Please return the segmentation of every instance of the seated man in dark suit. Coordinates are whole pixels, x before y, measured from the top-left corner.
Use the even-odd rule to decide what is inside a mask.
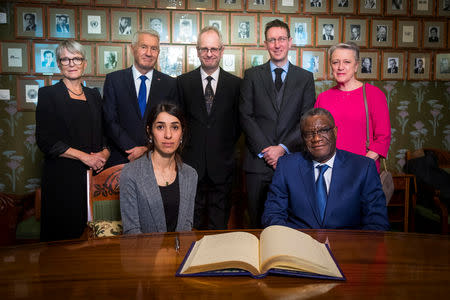
[[[155,30],[139,31],[134,34],[131,48],[135,59],[132,67],[107,74],[104,85],[103,108],[106,135],[110,138],[111,155],[106,167],[112,166],[123,163],[127,163],[136,159],[143,155],[147,149],[147,141],[145,124],[147,116],[151,108],[162,102],[168,102],[177,103],[177,88],[175,79],[154,69],[160,52],[159,39],[159,34]]]
[[[374,161],[367,157],[336,149],[337,129],[332,116],[327,110],[320,108],[314,108],[305,113],[302,117],[300,123],[301,132],[306,144],[306,151],[280,157],[269,191],[262,220],[263,226],[282,225],[294,228],[320,228],[382,230],[389,230],[385,197]]]

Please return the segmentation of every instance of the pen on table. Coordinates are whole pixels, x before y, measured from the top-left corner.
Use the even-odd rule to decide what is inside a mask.
[[[180,248],[180,244],[179,239],[177,234],[175,237],[175,250],[178,254]]]

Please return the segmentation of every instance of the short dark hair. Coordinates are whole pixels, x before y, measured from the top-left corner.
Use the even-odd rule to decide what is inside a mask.
[[[287,31],[287,35],[289,39],[290,37],[290,30],[288,25],[284,22],[278,19],[275,19],[275,20],[268,22],[265,26],[265,30],[264,32],[266,41],[267,39],[267,33],[269,29],[273,27],[278,27],[283,28]]]
[[[300,121],[300,127],[302,131],[302,136],[303,134],[303,130],[304,124],[308,118],[313,116],[320,115],[327,117],[331,123],[334,128],[335,126],[335,122],[333,117],[331,113],[327,110],[323,108],[313,108],[309,110],[302,115]]]
[[[35,19],[35,14],[31,13],[26,13],[24,14],[24,18],[25,20],[27,16],[31,16],[33,19],[34,21]]]
[[[152,136],[151,132],[153,124],[157,118],[160,113],[165,112],[172,116],[176,117],[180,121],[182,132],[182,140],[185,140],[186,132],[186,121],[183,113],[179,106],[172,103],[169,103],[161,103],[153,107],[150,112],[147,118],[146,125],[147,145],[148,149],[147,154],[147,158],[149,152],[154,150],[154,144],[151,140]],[[175,155],[175,159],[177,163],[177,168],[180,168],[182,163],[181,157],[181,153],[183,148],[183,143],[180,144],[176,151]]]

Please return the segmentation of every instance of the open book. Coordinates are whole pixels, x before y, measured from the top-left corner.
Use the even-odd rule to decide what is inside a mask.
[[[249,275],[256,278],[263,277],[270,273],[302,277],[306,277],[341,280],[345,280],[345,277],[334,259],[328,246],[317,241],[305,233],[283,226],[275,225],[266,228],[261,232],[260,241],[254,234],[243,232],[235,232],[212,235],[207,235],[193,244],[185,257],[183,262],[177,272],[176,276],[212,276],[235,275]]]

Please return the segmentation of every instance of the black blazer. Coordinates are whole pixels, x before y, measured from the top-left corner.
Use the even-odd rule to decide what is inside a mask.
[[[117,71],[107,74],[104,85],[103,110],[106,134],[110,140],[111,152],[111,156],[109,160],[109,166],[128,162],[126,150],[130,149],[137,146],[143,146],[147,144],[145,126],[148,114],[151,108],[162,102],[169,102],[178,103],[177,99],[176,80],[171,77],[156,70],[154,70],[151,84],[149,97],[144,117],[142,117],[139,106],[131,67],[126,69]]]
[[[313,74],[295,65],[289,64],[289,69],[284,82],[284,92],[281,104],[279,109],[276,100],[276,94],[269,61],[262,65],[251,68],[245,71],[244,79],[241,87],[240,116],[241,125],[245,134],[247,146],[243,169],[248,172],[263,173],[271,172],[272,168],[265,163],[264,159],[257,157],[261,150],[269,146],[284,144],[292,152],[299,151],[302,143],[299,120],[302,114],[313,107],[315,100],[315,90]]]
[[[36,110],[36,141],[39,148],[45,155],[46,159],[56,158],[70,147],[70,121],[67,117],[69,108],[67,104],[71,100],[64,83],[62,81],[52,86],[48,86],[40,88],[38,94],[38,102]],[[103,135],[102,124],[102,117],[101,96],[97,90],[83,87],[83,91],[86,97],[90,110],[92,122],[92,129],[93,141],[99,141],[98,145],[94,145],[95,152],[101,151],[106,145],[106,139]]]
[[[184,162],[196,169],[200,181],[207,171],[210,179],[215,183],[223,183],[228,181],[231,177],[233,172],[235,147],[236,142],[240,135],[239,117],[238,108],[241,79],[221,69],[220,70],[214,101],[209,116],[207,112],[204,97],[204,93],[201,79],[200,68],[188,73],[181,75],[177,78],[179,99],[184,109],[188,126],[187,130],[188,136],[183,152],[183,156]]]

